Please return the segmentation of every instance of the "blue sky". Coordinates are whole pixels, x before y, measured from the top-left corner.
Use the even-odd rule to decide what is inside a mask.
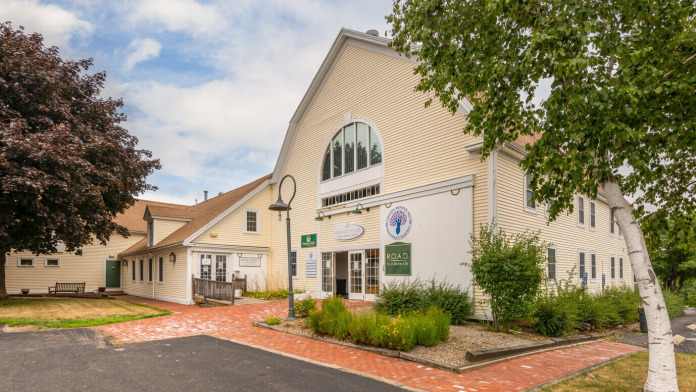
[[[129,119],[126,126],[140,141],[141,146],[152,151],[162,162],[162,169],[148,179],[160,190],[144,194],[144,198],[189,204],[201,199],[204,188],[216,195],[272,171],[289,119],[340,28],[347,27],[363,31],[374,27],[383,34],[388,28],[384,18],[391,8],[391,0],[330,1],[194,0],[55,0],[0,0],[0,18],[43,34],[47,43],[59,46],[63,55],[70,58],[92,57],[95,61],[94,71],[104,70],[108,73],[104,95],[124,98]]]

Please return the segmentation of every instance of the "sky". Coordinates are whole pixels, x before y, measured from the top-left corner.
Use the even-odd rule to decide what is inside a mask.
[[[147,179],[159,189],[140,196],[147,199],[189,204],[202,200],[204,189],[212,195],[227,191],[272,171],[290,118],[339,30],[344,27],[360,30],[377,29],[383,35],[389,28],[384,18],[391,11],[391,0],[326,1],[236,0],[0,0],[0,21],[8,20],[28,31],[41,33],[48,45],[57,45],[66,59],[94,58],[93,72],[106,70],[107,82],[102,95],[123,98],[128,119],[124,126],[139,139],[140,147],[152,151],[163,167]]]

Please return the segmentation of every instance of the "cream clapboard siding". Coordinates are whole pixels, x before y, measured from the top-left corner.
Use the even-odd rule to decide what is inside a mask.
[[[187,303],[186,286],[188,277],[186,271],[187,258],[186,255],[186,248],[182,247],[178,247],[170,249],[161,250],[148,255],[148,254],[124,258],[128,261],[127,266],[121,266],[122,276],[122,288],[125,293],[132,295],[174,302],[183,303]],[[164,262],[164,282],[158,282],[158,261],[161,256]],[[148,261],[151,257],[153,261],[153,282],[148,281]],[[139,262],[142,259],[144,263],[143,272],[143,280],[140,279]],[[171,264],[169,256],[172,252],[176,255],[176,262]],[[136,276],[134,281],[132,276],[133,267],[135,261]]]
[[[315,221],[320,168],[325,150],[334,134],[349,121],[363,120],[375,126],[382,138],[384,177],[381,193],[389,193],[471,174],[475,175],[474,200],[474,219],[476,227],[488,219],[486,207],[487,187],[487,165],[481,162],[479,156],[469,154],[464,147],[476,142],[476,138],[463,134],[465,114],[452,115],[436,103],[425,109],[426,95],[413,91],[418,79],[413,73],[413,63],[403,58],[384,53],[384,49],[371,49],[350,39],[343,48],[298,124],[294,139],[289,140],[288,158],[276,174],[291,174],[296,177],[298,193],[292,209],[292,246],[298,250],[298,275],[295,281],[297,287],[315,291],[320,285],[320,252],[340,249],[342,245],[332,242],[334,223],[344,221],[362,224],[367,231],[355,244],[379,244],[379,213],[377,209],[358,215],[341,215],[319,222]],[[287,260],[284,222],[273,225],[271,234],[272,246],[269,282],[274,287],[287,287]],[[307,280],[304,275],[306,258],[309,252],[316,252],[318,268],[317,278]],[[318,248],[299,249],[300,234],[318,233]],[[278,191],[274,184],[273,194]]]
[[[273,214],[268,209],[269,205],[276,200],[272,200],[271,188],[270,186],[263,189],[252,197],[241,206],[228,215],[193,241],[197,244],[208,244],[238,246],[261,247],[270,247],[271,226],[277,224],[277,222],[271,222],[271,219],[277,219],[277,214]],[[257,212],[257,224],[258,232],[255,233],[246,231],[246,212],[249,210]]]
[[[133,234],[127,238],[114,234],[106,246],[96,244],[85,246],[82,250],[82,255],[77,255],[65,252],[49,256],[59,258],[59,267],[46,267],[45,262],[47,255],[34,255],[28,252],[15,252],[8,256],[6,266],[6,281],[8,293],[17,293],[23,288],[29,288],[32,293],[46,293],[49,286],[53,286],[57,282],[86,282],[86,291],[92,291],[105,286],[106,260],[116,258],[118,253],[123,251],[145,236],[141,234]],[[19,257],[27,257],[34,258],[34,267],[18,267],[18,261]]]
[[[186,221],[173,220],[169,220],[160,218],[153,218],[154,234],[154,244],[156,244],[167,236],[186,224]]]
[[[547,217],[545,207],[540,205],[533,211],[526,209],[524,202],[524,173],[519,167],[516,159],[506,154],[500,154],[498,162],[497,222],[502,229],[509,233],[523,232],[527,230],[540,232],[540,238],[556,249],[557,269],[557,280],[565,280],[572,276],[575,284],[579,284],[579,251],[586,252],[586,272],[590,273],[591,263],[590,254],[594,253],[597,257],[597,277],[593,280],[588,278],[588,287],[595,292],[601,290],[602,274],[606,274],[606,284],[617,286],[633,284],[633,273],[626,253],[624,240],[617,230],[615,234],[610,234],[610,212],[607,204],[599,200],[593,200],[596,204],[596,228],[590,228],[590,199],[585,196],[585,225],[578,225],[578,211],[577,206],[572,213],[559,216],[556,221],[547,224]],[[612,280],[610,276],[610,260],[612,256],[616,257],[616,278]],[[619,279],[619,258],[623,258],[624,270],[623,279]]]

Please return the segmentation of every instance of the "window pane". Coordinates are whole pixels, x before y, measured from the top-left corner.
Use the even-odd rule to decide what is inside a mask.
[[[159,281],[162,282],[164,281],[164,261],[162,257],[160,257],[159,260],[158,271]]]
[[[367,249],[366,252],[366,265],[365,278],[366,282],[365,284],[366,294],[379,294],[379,249]]]
[[[332,269],[332,253],[328,252],[322,252],[322,291],[331,293],[333,292]]]
[[[332,141],[333,157],[333,176],[339,176],[343,173],[342,169],[343,153],[343,131],[341,130],[334,138]]]
[[[591,256],[591,277],[592,279],[596,279],[596,256],[597,255],[593,254]]]
[[[216,271],[215,280],[221,282],[225,282],[226,280],[226,256],[224,255],[216,255],[216,266],[215,273]]]
[[[148,281],[152,281],[153,279],[153,260],[151,259],[149,259],[148,264]]]
[[[354,171],[355,151],[355,124],[352,124],[344,128],[344,141],[345,145],[344,152],[345,150],[344,163],[344,173],[350,173]]]
[[[256,232],[257,230],[257,213],[254,211],[247,211],[246,216],[247,214],[246,230],[249,232]]]
[[[327,147],[324,157],[322,168],[322,180],[326,180],[330,178],[331,176],[331,150]]]
[[[548,275],[549,279],[554,279],[555,281],[556,275],[556,266],[555,249],[549,247],[547,251],[548,253],[547,257],[548,261]]]
[[[362,169],[368,167],[368,156],[369,134],[369,128],[366,124],[362,123],[357,123],[357,170]]]
[[[594,202],[590,202],[590,223],[591,227],[595,227],[596,223],[596,206]]]
[[[382,147],[378,137],[373,129],[370,128],[370,165],[378,164],[382,162]]]
[[[531,189],[531,178],[528,174],[525,177],[525,187],[526,191],[525,195],[526,199],[526,206],[529,208],[536,208],[535,203],[533,191]]]
[[[135,281],[136,279],[136,262],[134,261],[132,261],[132,280]]]
[[[578,223],[580,224],[584,224],[584,200],[582,197],[578,197]]]

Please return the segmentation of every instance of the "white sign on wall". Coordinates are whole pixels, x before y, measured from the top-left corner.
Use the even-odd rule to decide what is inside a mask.
[[[239,266],[242,267],[261,267],[261,257],[260,255],[252,254],[240,254],[239,257]]]
[[[387,233],[395,240],[399,240],[404,238],[410,230],[412,225],[412,218],[408,209],[402,206],[398,206],[390,210],[387,215],[385,224]]]
[[[334,225],[334,229],[335,239],[344,241],[349,240],[355,239],[361,236],[364,232],[364,227],[360,225],[351,223],[339,223]]]
[[[317,274],[317,263],[316,258],[314,252],[309,252],[306,259],[305,264],[305,273],[307,278],[316,278]]]

